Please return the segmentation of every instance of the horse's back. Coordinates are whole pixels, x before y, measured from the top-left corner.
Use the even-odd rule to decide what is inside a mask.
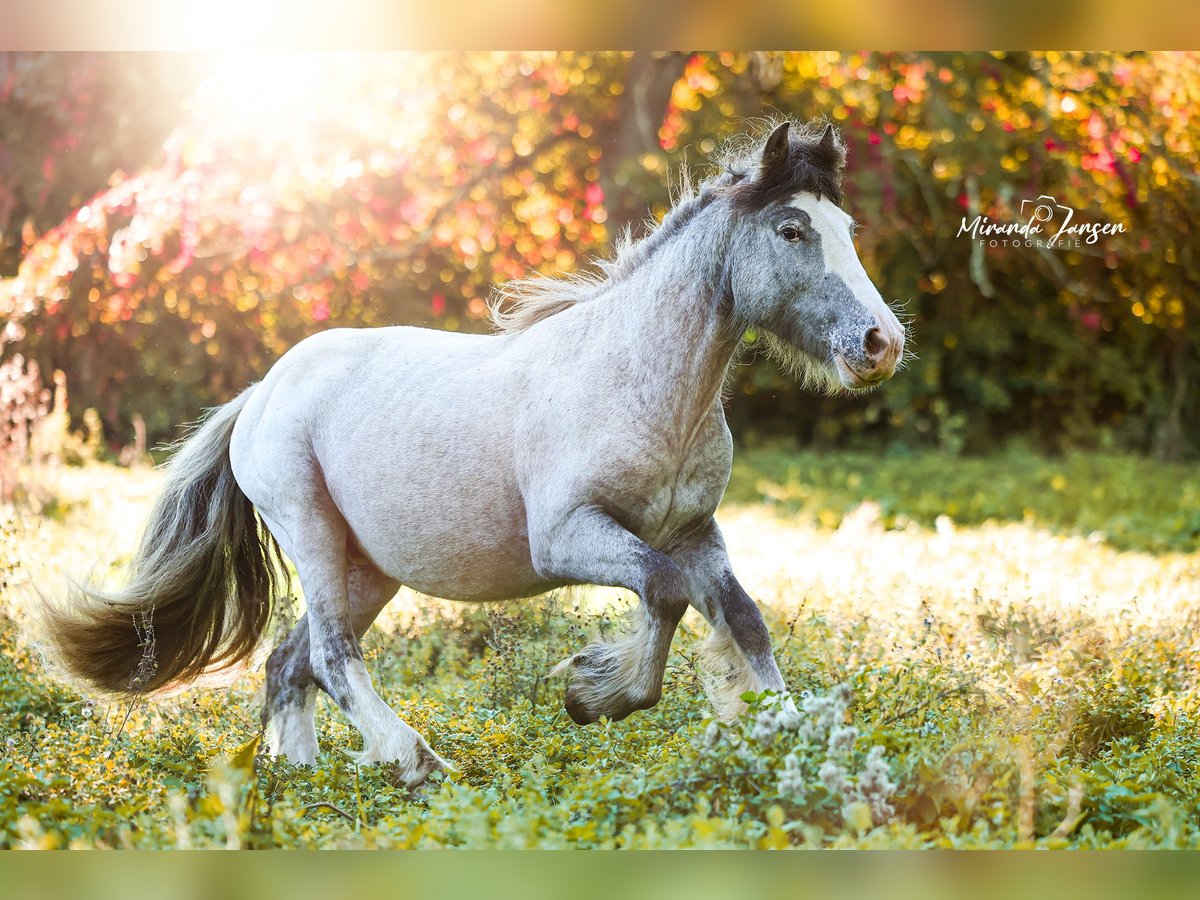
[[[413,326],[391,326],[374,328],[337,328],[319,332],[299,342],[284,354],[263,381],[269,380],[278,373],[283,374],[296,365],[349,365],[386,361],[393,374],[401,375],[439,360],[446,361],[482,358],[501,349],[505,339],[501,336],[452,332]]]

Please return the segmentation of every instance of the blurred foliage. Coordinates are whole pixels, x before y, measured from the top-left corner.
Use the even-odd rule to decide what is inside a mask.
[[[563,711],[563,685],[548,670],[598,632],[611,633],[630,598],[609,588],[497,606],[444,604],[403,590],[365,639],[365,658],[382,696],[458,767],[460,773],[411,797],[383,766],[356,766],[346,753],[361,739],[326,699],[318,702],[321,761],[311,770],[256,757],[261,673],[148,703],[102,702],[55,682],[30,636],[31,582],[48,585],[42,569],[112,573],[131,548],[160,481],[157,473],[98,465],[59,468],[53,485],[62,515],[35,519],[0,504],[0,847],[1016,847],[1194,847],[1200,839],[1200,696],[1195,595],[1200,559],[1194,552],[1135,553],[1017,521],[926,528],[871,512],[875,497],[894,510],[935,509],[924,485],[904,472],[936,472],[945,457],[884,460],[878,482],[847,483],[861,460],[803,456],[748,452],[722,523],[740,579],[764,607],[783,674],[805,716],[789,720],[763,703],[728,728],[713,725],[700,685],[696,651],[705,626],[690,612],[674,642],[662,703],[621,722],[575,727]],[[1126,545],[1161,548],[1177,541],[1169,517],[1147,517],[1135,491],[1138,464],[1079,456],[1071,459],[1056,497],[1067,509],[1086,509],[1096,488],[1110,499],[1109,519],[1129,521]],[[954,484],[938,485],[944,514],[1004,485],[1033,497],[1052,462],[995,457],[989,466],[964,466]],[[815,490],[841,472],[835,495],[801,503],[813,516],[779,517],[776,504],[741,495],[753,472],[758,496],[796,495],[802,484]],[[1194,490],[1195,465],[1175,471]]]
[[[1200,206],[1193,110],[1200,99],[1200,59],[1189,53],[807,53],[274,55],[214,57],[5,57],[0,82],[0,211],[6,212],[5,247],[18,228],[23,257],[15,278],[0,284],[0,307],[13,315],[0,347],[68,374],[73,413],[98,408],[110,437],[127,440],[136,413],[156,440],[260,376],[289,345],[321,327],[402,323],[484,331],[490,284],[533,270],[567,272],[606,252],[617,228],[666,210],[673,170],[696,164],[750,119],[775,110],[805,119],[825,115],[843,128],[850,150],[847,209],[860,221],[859,252],[881,291],[913,315],[917,360],[882,390],[865,398],[813,398],[762,363],[739,368],[730,410],[736,434],[786,434],[818,447],[891,441],[957,452],[989,450],[1017,437],[1043,448],[1120,447],[1177,459],[1199,449],[1186,424],[1200,417],[1200,365],[1196,336],[1200,278],[1192,211]],[[1126,230],[1079,249],[981,248],[957,231],[963,217],[1023,222],[1021,203],[1044,194],[1076,210],[1077,221],[1122,223]],[[137,156],[124,125],[177,108],[161,98],[199,82],[157,161],[122,175],[112,169]]]
[[[196,86],[203,71],[193,64],[197,58],[184,55],[146,54],[135,60],[127,54],[81,53],[21,53],[6,51],[0,56],[0,277],[10,277],[32,244],[113,178],[159,161],[163,141],[184,115],[182,101]]]
[[[15,495],[18,481],[17,474],[20,467],[29,457],[32,433],[49,409],[50,392],[42,386],[39,369],[35,361],[27,363],[19,353],[0,363],[0,500],[7,500]]]
[[[800,519],[823,527],[838,527],[868,499],[875,506],[879,524],[886,528],[933,527],[943,524],[979,525],[988,522],[1017,522],[1106,543],[1123,550],[1193,552],[1200,548],[1200,478],[1193,464],[1153,464],[1143,458],[1075,451],[1053,459],[1018,451],[959,460],[942,451],[913,454],[834,453],[798,452],[782,447],[756,449],[736,456],[725,503],[766,503],[788,520]]]

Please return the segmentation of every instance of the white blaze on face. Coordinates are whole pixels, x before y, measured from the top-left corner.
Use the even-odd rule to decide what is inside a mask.
[[[891,338],[902,332],[899,323],[868,276],[854,247],[852,233],[853,219],[836,204],[827,198],[810,193],[802,193],[793,198],[790,205],[804,211],[809,215],[813,228],[820,238],[826,272],[839,276],[855,297],[876,320],[881,330]]]

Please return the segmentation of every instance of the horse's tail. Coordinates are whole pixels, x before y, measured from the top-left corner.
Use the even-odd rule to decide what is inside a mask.
[[[66,602],[44,604],[45,631],[59,660],[73,676],[109,692],[144,694],[192,680],[206,672],[225,669],[248,657],[257,645],[270,618],[277,587],[287,592],[287,577],[277,543],[260,523],[253,506],[234,480],[229,454],[232,429],[249,395],[249,389],[229,403],[208,412],[182,444],[168,466],[165,486],[153,509],[125,587],[112,593],[87,584],[73,588]]]

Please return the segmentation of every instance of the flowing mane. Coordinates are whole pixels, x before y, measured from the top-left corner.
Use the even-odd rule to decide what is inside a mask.
[[[717,171],[696,186],[687,167],[681,167],[676,202],[659,223],[647,222],[644,235],[635,241],[628,227],[617,239],[612,258],[594,261],[593,270],[553,276],[537,275],[496,286],[489,305],[494,327],[500,333],[517,333],[580,302],[593,299],[640,268],[667,241],[687,226],[696,215],[720,196],[731,196],[734,210],[744,212],[758,210],[775,201],[805,190],[841,203],[843,198],[841,183],[845,162],[845,148],[839,136],[831,152],[821,147],[820,140],[826,122],[819,120],[804,124],[790,120],[791,166],[773,178],[760,178],[759,163],[768,134],[785,119],[769,119],[751,132],[730,139],[717,155]]]

